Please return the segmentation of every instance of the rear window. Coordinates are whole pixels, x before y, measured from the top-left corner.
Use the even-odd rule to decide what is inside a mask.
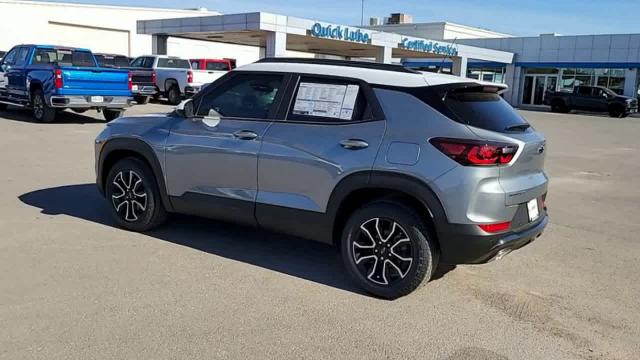
[[[206,70],[218,70],[225,71],[229,70],[229,66],[228,63],[224,62],[207,62],[206,66]]]
[[[184,59],[164,58],[160,58],[157,65],[158,67],[167,68],[189,69],[191,68],[188,60]]]
[[[498,94],[493,91],[474,84],[454,84],[428,87],[424,88],[411,88],[405,90],[437,110],[444,115],[457,122],[492,131],[501,132],[508,132],[520,125],[525,125],[524,130],[528,123],[519,113]]]
[[[99,66],[104,67],[128,67],[129,63],[128,58],[124,56],[111,56],[99,55],[95,55],[96,60]]]
[[[39,48],[34,52],[32,64],[56,64],[62,66],[87,67],[95,67],[96,65],[94,58],[91,52],[78,50],[56,49],[47,49]]]

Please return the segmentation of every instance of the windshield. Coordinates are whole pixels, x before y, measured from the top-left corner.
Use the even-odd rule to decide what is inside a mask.
[[[89,67],[96,67],[96,63],[91,52],[79,50],[61,49],[51,49],[39,48],[34,52],[32,64],[56,64],[60,66]]]

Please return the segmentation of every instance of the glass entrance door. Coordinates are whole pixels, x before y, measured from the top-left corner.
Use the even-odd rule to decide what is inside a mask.
[[[526,75],[524,81],[522,103],[524,105],[543,105],[544,98],[547,91],[555,91],[557,87],[558,79],[557,75]]]

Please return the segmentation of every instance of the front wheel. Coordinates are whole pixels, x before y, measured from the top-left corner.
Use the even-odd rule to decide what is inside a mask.
[[[142,232],[152,229],[162,224],[167,219],[167,213],[162,203],[156,180],[150,168],[143,162],[136,158],[126,158],[117,162],[108,173],[105,185],[105,194],[112,214],[119,226],[128,230]]]
[[[56,113],[56,109],[48,106],[45,100],[44,94],[41,89],[37,89],[32,93],[33,115],[36,121],[44,123],[50,123],[55,121]]]
[[[104,109],[103,111],[103,115],[105,119],[105,120],[110,121],[114,120],[120,117],[124,111],[120,110],[114,110]]]
[[[398,203],[383,201],[369,204],[355,211],[348,221],[344,229],[341,241],[341,253],[346,268],[352,279],[368,292],[385,299],[395,299],[411,293],[423,283],[428,282],[437,266],[437,252],[433,238],[426,223],[413,209]]]

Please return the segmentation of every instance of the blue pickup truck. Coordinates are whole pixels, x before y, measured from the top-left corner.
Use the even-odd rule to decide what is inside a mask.
[[[5,110],[8,105],[31,108],[35,119],[41,122],[53,122],[58,111],[69,109],[81,113],[89,109],[95,109],[102,112],[107,122],[116,118],[132,103],[132,86],[131,77],[128,70],[100,68],[90,50],[86,49],[37,45],[18,45],[11,49],[0,62],[0,111]]]

